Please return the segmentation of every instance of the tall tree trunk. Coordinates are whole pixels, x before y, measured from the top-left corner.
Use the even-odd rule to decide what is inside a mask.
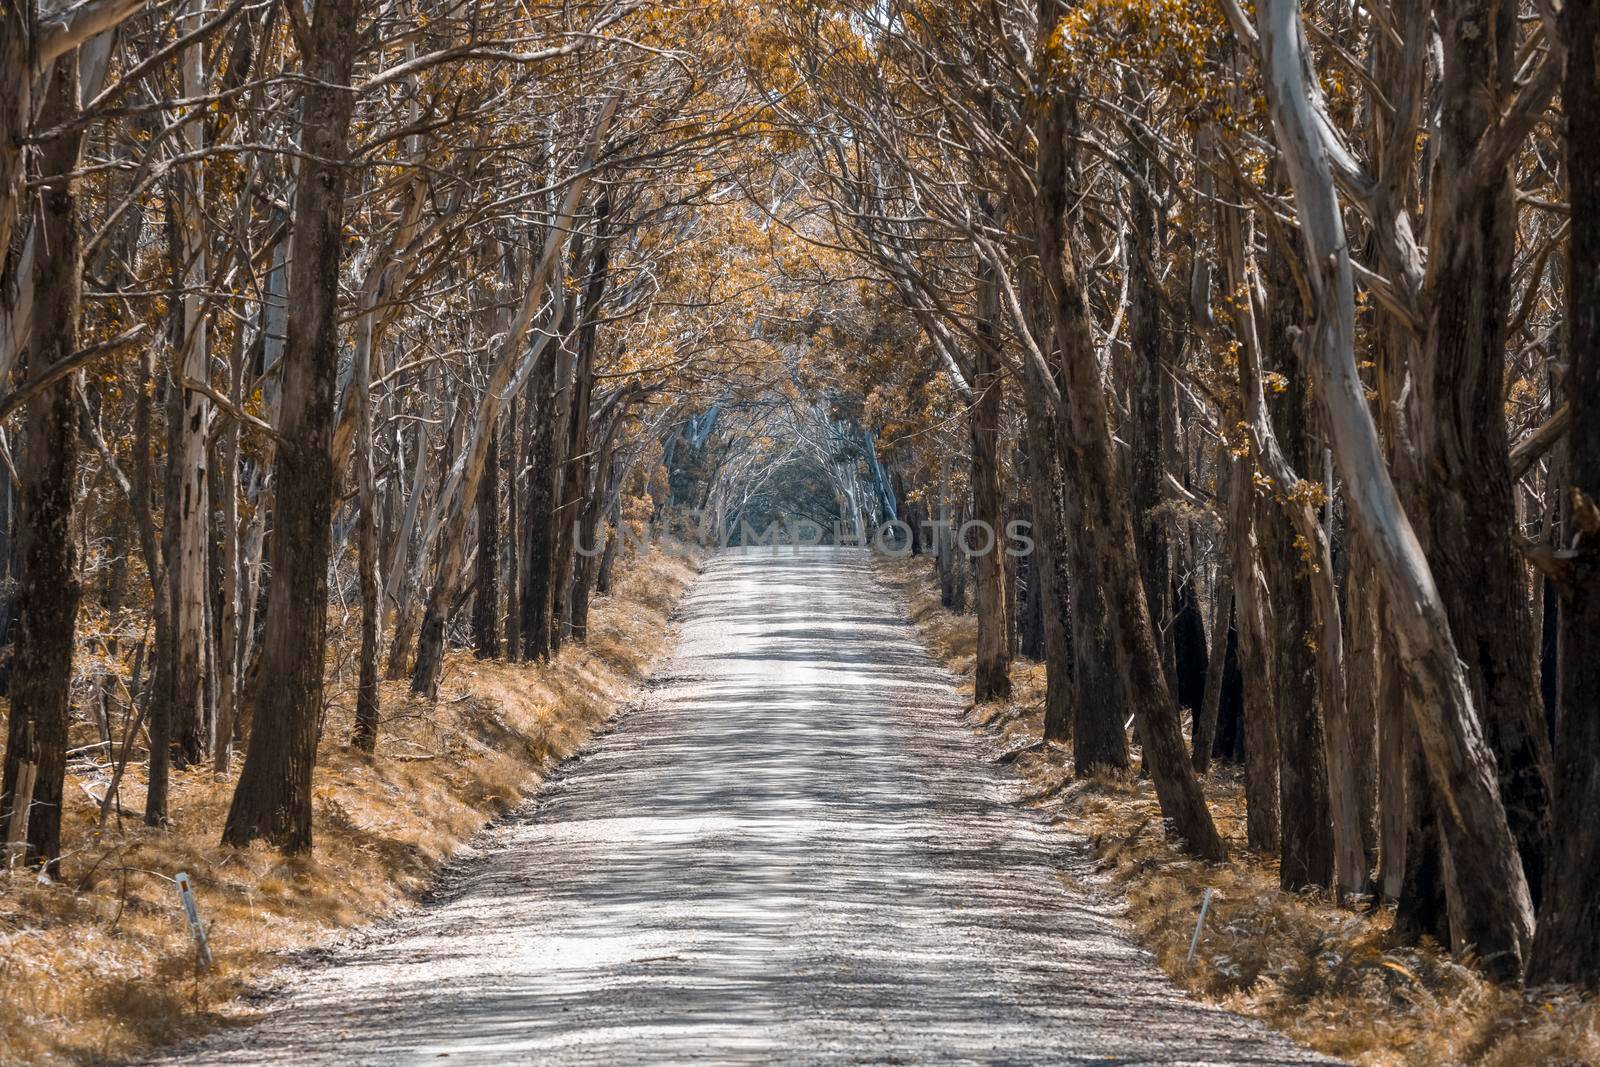
[[[1168,688],[1177,700],[1169,544],[1160,511],[1167,449],[1162,382],[1165,343],[1153,268],[1156,222],[1155,209],[1147,181],[1142,180],[1130,181],[1128,213],[1128,313],[1131,354],[1131,426],[1127,434],[1132,453],[1132,503],[1138,560]],[[1148,167],[1147,161],[1139,157],[1134,165]]]
[[[208,747],[205,713],[203,659],[205,589],[210,585],[206,571],[207,471],[204,428],[191,430],[192,415],[188,398],[197,395],[181,384],[192,368],[180,328],[167,381],[168,459],[163,530],[172,631],[170,679],[166,700],[170,715],[172,752],[180,768],[199,763]],[[187,317],[180,308],[173,313],[187,326]]]
[[[373,457],[373,426],[370,382],[375,351],[372,342],[373,316],[364,314],[356,329],[365,332],[367,344],[357,346],[351,382],[356,410],[354,441],[354,470],[357,486],[357,527],[358,577],[361,606],[355,724],[351,742],[359,751],[375,752],[381,715],[378,665],[383,610],[379,569],[378,500]]]
[[[289,852],[308,852],[312,843],[311,781],[323,708],[327,587],[334,485],[331,447],[338,362],[338,291],[347,153],[354,94],[349,88],[358,39],[358,0],[322,0],[313,8],[300,119],[300,169],[295,192],[289,301],[298,313],[290,318],[280,375],[279,439],[274,457],[275,525],[269,550],[273,588],[268,604],[258,684],[252,687],[255,707],[247,751],[223,834],[223,842],[240,847],[260,837]]]
[[[1199,706],[1194,709],[1191,742],[1191,758],[1197,774],[1204,775],[1209,771],[1214,746],[1216,741],[1229,637],[1233,627],[1234,599],[1230,568],[1224,562],[1219,568],[1207,661],[1208,665],[1204,690]]]
[[[583,293],[577,337],[573,385],[561,495],[561,513],[552,608],[564,633],[572,630],[574,589],[576,583],[575,544],[585,509],[584,493],[592,466],[591,415],[595,377],[595,353],[600,315],[609,282],[610,242],[605,230],[610,212],[610,197],[602,192],[594,205],[595,236]]]
[[[1370,558],[1358,533],[1352,532],[1348,540],[1349,566],[1346,587],[1346,660],[1348,679],[1346,691],[1349,725],[1349,756],[1356,774],[1362,854],[1365,868],[1370,871],[1378,863],[1378,780],[1379,764],[1377,743],[1379,656],[1378,604],[1379,590],[1372,578]]]
[[[1200,705],[1194,710],[1191,743],[1191,757],[1197,774],[1205,775],[1209,768],[1216,736],[1226,670],[1227,652],[1235,611],[1231,555],[1234,537],[1226,521],[1219,524],[1217,572],[1214,594],[1214,607],[1207,660],[1208,669]],[[1218,500],[1231,501],[1234,463],[1226,453],[1219,450],[1217,461]]]
[[[209,571],[209,507],[211,488],[207,441],[211,400],[185,383],[210,384],[210,359],[204,288],[208,279],[204,205],[204,168],[197,163],[177,169],[173,219],[175,271],[183,289],[172,310],[177,326],[169,384],[169,449],[164,529],[169,540],[167,557],[173,627],[171,701],[174,753],[181,766],[201,763],[210,749],[210,729],[204,667],[206,598],[212,586]],[[194,44],[180,56],[181,84],[186,97],[197,98],[205,94],[204,47]],[[203,118],[185,123],[179,138],[186,151],[203,151],[206,134]],[[203,10],[194,5],[183,21],[197,25],[203,20]]]
[[[1230,539],[1237,640],[1237,656],[1243,678],[1242,707],[1245,757],[1246,823],[1247,847],[1258,852],[1279,851],[1282,833],[1277,691],[1277,662],[1272,653],[1271,635],[1277,625],[1272,613],[1273,604],[1260,560],[1262,549],[1257,534],[1257,508],[1252,479],[1253,470],[1243,458],[1233,458],[1229,477]]]
[[[0,811],[9,820],[23,763],[37,768],[27,829],[27,860],[43,862],[52,877],[58,873],[76,614],[80,594],[72,532],[77,446],[76,375],[69,375],[30,398],[26,406],[18,473],[21,504],[16,547],[18,569],[17,618],[6,755],[0,789]],[[75,129],[40,145],[38,204],[34,225],[40,229],[33,262],[35,300],[24,381],[39,380],[58,362],[78,350],[82,240],[70,175],[77,165],[82,133]],[[69,55],[55,62],[49,73],[38,121],[46,129],[68,122],[77,114],[77,57]]]
[[[238,698],[237,656],[239,644],[240,588],[238,493],[239,426],[230,418],[223,430],[220,446],[220,468],[217,486],[220,503],[220,561],[221,581],[216,686],[217,690],[215,727],[212,740],[213,769],[218,775],[227,773],[230,766]],[[237,403],[241,400],[242,368],[236,357],[230,368],[230,399]]]
[[[1571,226],[1567,291],[1571,362],[1567,384],[1573,414],[1568,438],[1574,517],[1581,532],[1557,588],[1561,598],[1559,691],[1554,784],[1554,849],[1529,972],[1530,980],[1600,986],[1600,732],[1600,515],[1595,511],[1600,498],[1600,6],[1569,0],[1563,10],[1569,56],[1562,102],[1567,119],[1567,167],[1570,186]]]
[[[520,525],[519,508],[521,493],[519,486],[520,461],[523,454],[521,447],[521,396],[512,396],[506,425],[503,451],[507,464],[507,523],[503,543],[507,560],[506,575],[507,620],[505,630],[505,656],[510,662],[521,661],[520,592]]]
[[[602,548],[597,542],[602,517],[613,492],[618,473],[613,459],[615,444],[625,418],[627,400],[618,400],[617,409],[612,415],[593,463],[591,476],[583,497],[584,505],[579,527],[571,610],[572,620],[571,629],[574,640],[582,642],[587,638],[589,606],[602,551],[609,550],[609,542]]]
[[[1409,742],[1409,713],[1405,683],[1400,673],[1400,657],[1387,616],[1388,612],[1380,590],[1377,598],[1378,659],[1377,670],[1379,801],[1380,818],[1378,892],[1381,901],[1395,901],[1399,899],[1405,874],[1411,801],[1408,790]],[[1429,788],[1425,780],[1419,785]]]
[[[595,583],[595,590],[598,595],[610,595],[613,587],[615,565],[622,536],[620,509],[620,494],[612,497],[608,509],[608,531],[604,553],[601,557]],[[619,475],[619,482],[625,473]]]
[[[483,475],[479,483],[476,505],[479,548],[476,563],[475,603],[473,621],[475,655],[481,659],[494,659],[500,656],[498,575],[499,567],[499,434],[492,424],[488,431],[488,448]]]
[[[1516,7],[1508,0],[1472,0],[1435,4],[1444,56],[1436,168],[1429,186],[1429,303],[1426,336],[1415,372],[1415,411],[1410,430],[1421,472],[1419,531],[1497,768],[1501,796],[1536,908],[1542,888],[1549,844],[1551,754],[1536,682],[1533,637],[1521,557],[1511,543],[1515,518],[1505,414],[1506,347],[1515,220],[1510,171],[1504,164],[1481,177],[1480,144],[1501,120],[1502,100],[1515,72]],[[1464,859],[1460,868],[1468,877],[1480,877]]]
[[[139,525],[141,548],[151,585],[151,604],[155,667],[143,688],[150,745],[144,818],[145,825],[164,826],[168,819],[171,740],[170,694],[171,638],[170,604],[165,581],[165,559],[153,517],[154,501],[152,395],[155,376],[153,346],[144,348],[135,364],[133,432],[133,456],[130,465],[130,478],[135,515]]]
[[[1190,852],[1205,859],[1222,859],[1226,854],[1187,756],[1177,711],[1165,680],[1136,554],[1131,504],[1123,470],[1113,450],[1101,370],[1089,330],[1087,296],[1079,277],[1077,244],[1068,235],[1070,148],[1075,136],[1074,96],[1058,90],[1041,106],[1038,124],[1038,245],[1061,365],[1061,397],[1067,416],[1058,422],[1058,443],[1075,498],[1081,502],[1085,520],[1079,527],[1091,548],[1105,592],[1120,674],[1144,728],[1145,756],[1163,813]],[[1053,54],[1046,45],[1063,13],[1059,0],[1040,0],[1040,57]]]
[[[1302,571],[1316,562],[1305,561],[1287,508],[1258,497],[1256,522],[1261,544],[1260,562],[1267,579],[1275,627],[1269,634],[1278,717],[1280,804],[1280,885],[1288,891],[1333,885],[1334,841],[1322,707],[1319,698],[1312,577]],[[1280,375],[1284,388],[1268,400],[1271,421],[1286,460],[1295,471],[1307,471],[1309,405],[1308,384],[1297,368],[1293,347],[1298,324],[1298,302],[1287,261],[1282,252],[1269,251],[1266,269],[1268,289],[1267,323],[1262,342],[1263,372]],[[1288,493],[1293,487],[1274,487],[1278,494]]]
[[[957,544],[961,558],[972,557],[976,579],[975,604],[978,631],[974,682],[976,702],[1007,699],[1011,691],[1007,645],[1007,602],[1004,557],[1004,497],[1001,485],[1000,458],[1001,415],[1003,400],[1002,373],[984,326],[980,324],[980,339],[974,351],[973,401],[969,415],[974,526],[963,530]],[[985,323],[992,323],[993,295],[983,297]],[[986,293],[992,294],[993,280],[981,283]]]
[[[1055,452],[1053,417],[1041,390],[1032,383],[1021,390],[1025,407],[1024,431],[1027,436],[1028,478],[1032,504],[1034,552],[1029,562],[1030,594],[1040,602],[1046,675],[1044,730],[1046,740],[1065,741],[1073,737],[1073,624],[1067,576],[1067,548],[1061,499],[1061,475]],[[1113,745],[1112,763],[1119,757],[1126,764],[1126,743],[1119,722],[1115,723],[1120,746]]]
[[[547,660],[551,652],[551,575],[554,552],[555,492],[555,430],[554,409],[555,363],[554,359],[541,361],[531,380],[527,408],[529,419],[529,443],[527,491],[522,510],[523,530],[521,596],[522,657],[526,661]]]

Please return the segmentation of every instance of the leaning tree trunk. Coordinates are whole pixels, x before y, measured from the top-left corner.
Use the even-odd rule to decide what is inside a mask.
[[[1075,134],[1074,97],[1059,90],[1041,106],[1038,124],[1038,247],[1059,354],[1065,417],[1058,421],[1058,445],[1086,520],[1078,527],[1090,547],[1105,594],[1120,674],[1144,730],[1145,756],[1163,813],[1190,852],[1205,859],[1221,860],[1227,855],[1188,759],[1177,710],[1166,683],[1136,555],[1131,503],[1122,466],[1114,452],[1102,373],[1089,328],[1087,295],[1079,276],[1077,245],[1068,234],[1070,150]],[[1041,0],[1041,57],[1052,53],[1044,46],[1062,14],[1060,0]]]
[[[354,94],[349,88],[358,38],[358,0],[321,0],[313,9],[300,118],[300,171],[295,192],[289,303],[298,311],[289,321],[280,377],[279,439],[274,457],[275,521],[269,554],[273,584],[265,625],[249,744],[222,837],[225,843],[241,847],[260,837],[289,852],[308,852],[312,843],[312,775],[323,708],[327,588],[334,486],[331,446],[339,354],[337,305],[346,166]]]
[[[1600,742],[1600,582],[1600,404],[1600,6],[1570,0],[1563,9],[1569,56],[1562,102],[1567,119],[1567,154],[1571,215],[1567,292],[1571,363],[1566,386],[1573,412],[1568,441],[1574,516],[1581,533],[1557,585],[1561,601],[1560,641],[1561,647],[1554,789],[1554,844],[1547,885],[1529,972],[1530,980],[1600,986]]]
[[[21,504],[16,543],[18,582],[8,738],[0,796],[0,826],[8,825],[23,764],[32,764],[34,780],[27,826],[27,860],[43,862],[53,877],[58,871],[76,614],[80,593],[72,534],[77,437],[74,376],[69,374],[27,400],[18,473]],[[35,299],[24,382],[41,381],[59,361],[78,351],[82,239],[69,175],[77,166],[81,133],[74,129],[41,145],[39,203],[34,225],[39,228],[33,267]],[[59,59],[50,70],[38,124],[48,129],[75,118],[78,85],[76,56]]]

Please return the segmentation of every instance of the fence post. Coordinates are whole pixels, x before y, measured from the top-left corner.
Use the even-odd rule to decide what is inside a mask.
[[[1192,963],[1214,891],[1208,886],[1203,893],[1202,903],[1197,922],[1191,941],[1185,963],[1186,967]]]
[[[203,926],[200,921],[190,878],[186,872],[180,872],[174,877],[190,928],[196,942],[198,964],[203,969],[209,969],[212,964],[212,960]]]

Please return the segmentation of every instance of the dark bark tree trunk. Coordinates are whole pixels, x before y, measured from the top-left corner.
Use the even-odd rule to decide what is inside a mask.
[[[1257,497],[1256,524],[1261,543],[1260,559],[1267,581],[1274,622],[1269,633],[1278,720],[1280,807],[1280,885],[1290,891],[1333,884],[1334,844],[1323,719],[1317,682],[1317,656],[1314,647],[1316,620],[1313,592],[1292,521],[1284,508]],[[1308,459],[1309,403],[1306,377],[1296,365],[1293,335],[1298,326],[1299,302],[1287,261],[1280,251],[1270,251],[1267,258],[1268,314],[1262,343],[1264,371],[1280,375],[1281,391],[1269,391],[1268,406],[1284,456],[1295,471],[1311,470]],[[1290,487],[1274,487],[1277,492],[1287,492]]]
[[[599,318],[609,282],[609,242],[604,231],[610,208],[609,197],[602,192],[594,208],[596,232],[581,302],[575,357],[562,478],[560,511],[552,611],[563,634],[571,631],[573,590],[576,574],[574,547],[584,508],[584,490],[592,464],[591,449],[591,416],[595,378],[594,364]]]
[[[1196,716],[1200,713],[1208,681],[1208,662],[1205,630],[1199,606],[1194,572],[1190,571],[1183,582],[1173,592],[1172,642],[1175,671],[1174,686],[1180,707],[1187,708]]]
[[[1600,742],[1600,515],[1595,511],[1600,498],[1600,6],[1570,0],[1563,8],[1569,58],[1561,104],[1567,117],[1567,157],[1571,212],[1567,290],[1571,364],[1567,383],[1572,412],[1568,443],[1574,518],[1581,532],[1558,589],[1561,600],[1559,694],[1555,753],[1553,850],[1529,971],[1530,980],[1600,986]]]
[[[1017,639],[1012,654],[1036,662],[1044,661],[1044,621],[1036,544],[1034,552],[1020,554],[1013,560],[1011,594],[1014,607],[1014,628]],[[1028,432],[1025,427],[1019,438],[1015,459],[1015,469],[1021,482],[1015,508],[1015,519],[1020,529],[1031,531],[1030,535],[1036,538],[1037,530],[1032,485],[1036,478],[1038,465],[1030,453]]]
[[[1435,4],[1444,54],[1437,159],[1429,191],[1429,302],[1426,336],[1414,375],[1416,389],[1411,431],[1420,469],[1418,529],[1498,771],[1501,796],[1535,906],[1539,903],[1550,840],[1550,753],[1535,676],[1534,651],[1522,561],[1511,541],[1515,520],[1505,414],[1506,335],[1516,212],[1508,166],[1480,175],[1479,145],[1501,120],[1501,103],[1515,78],[1516,9],[1508,0]]]
[[[153,517],[153,462],[152,395],[155,375],[153,347],[146,347],[135,364],[133,434],[133,452],[130,468],[130,479],[142,550],[150,580],[154,665],[146,681],[144,693],[150,745],[144,824],[159,827],[167,823],[170,776],[171,731],[169,706],[171,650],[170,598],[165,595],[165,562]]]
[[[60,838],[76,617],[80,594],[72,532],[77,443],[76,376],[72,374],[28,399],[21,438],[20,509],[16,548],[18,569],[17,616],[6,757],[0,788],[0,827],[8,823],[23,763],[35,767],[25,860],[43,862],[52,878],[59,875]],[[81,134],[74,130],[42,144],[38,166],[46,179],[37,192],[39,203],[33,273],[35,298],[24,381],[39,380],[59,361],[78,350],[82,239],[69,175],[77,166]],[[52,65],[37,123],[45,130],[71,120],[77,112],[77,57],[70,54]]]
[[[264,627],[252,727],[243,766],[223,834],[224,843],[241,847],[260,837],[288,852],[308,852],[312,843],[311,781],[322,717],[328,570],[334,483],[331,447],[338,362],[338,286],[348,143],[354,95],[349,88],[358,39],[358,0],[322,0],[313,9],[300,118],[300,168],[295,195],[289,302],[298,314],[290,317],[281,363],[279,433],[274,465],[275,523],[269,551],[273,586]]]
[[[1245,753],[1246,827],[1247,845],[1252,851],[1278,851],[1282,835],[1280,768],[1277,698],[1277,662],[1272,653],[1273,605],[1261,561],[1262,549],[1258,536],[1260,509],[1252,482],[1252,469],[1244,459],[1232,459],[1229,477],[1230,540],[1235,606],[1236,650],[1242,681],[1240,735]]]
[[[1377,744],[1379,655],[1378,606],[1379,588],[1372,573],[1369,555],[1358,533],[1350,531],[1348,579],[1345,594],[1347,704],[1350,720],[1351,758],[1357,773],[1362,849],[1367,869],[1372,870],[1378,862],[1379,827],[1378,792],[1379,761]]]
[[[477,555],[473,629],[475,653],[479,659],[494,659],[500,656],[498,572],[499,568],[499,433],[490,426],[487,456],[477,495],[477,526],[479,546]]]
[[[541,359],[530,382],[527,478],[527,491],[522,510],[523,530],[521,596],[522,657],[526,661],[547,660],[551,653],[551,573],[555,546],[553,540],[555,516],[555,421],[554,417],[555,359]]]
[[[1004,557],[1004,504],[1000,467],[1001,412],[1003,401],[1002,371],[987,337],[982,337],[974,353],[973,399],[970,415],[974,523],[958,537],[958,558],[972,557],[975,574],[975,605],[978,633],[974,683],[976,702],[1007,699],[1011,692],[1007,646],[1007,604]],[[992,291],[992,279],[983,286]],[[983,302],[992,306],[992,295]]]
[[[507,621],[505,631],[505,656],[510,662],[521,661],[520,592],[520,566],[521,546],[519,504],[521,495],[519,485],[519,466],[523,452],[520,447],[521,437],[520,397],[512,397],[503,450],[508,467],[507,484],[507,525],[503,541],[508,561],[507,571]]]
[[[1222,576],[1217,585],[1216,604],[1208,658],[1208,670],[1200,705],[1194,710],[1191,741],[1191,758],[1197,774],[1204,775],[1209,771],[1213,749],[1216,743],[1228,644],[1233,627],[1234,597],[1229,570],[1224,566]]]
[[[1407,843],[1392,935],[1401,944],[1416,944],[1426,935],[1442,945],[1449,945],[1451,928],[1446,898],[1442,837],[1438,826],[1433,789],[1414,729],[1409,728],[1405,742],[1407,752],[1406,765],[1408,810],[1406,835]]]
[[[1037,378],[1037,370],[1027,370],[1028,379],[1023,389],[1026,474],[1030,488],[1034,549],[1029,561],[1030,596],[1038,600],[1046,678],[1044,730],[1046,740],[1065,741],[1073,737],[1073,622],[1068,580],[1068,555],[1062,503],[1061,469],[1056,458],[1054,418]],[[1123,767],[1127,759],[1125,739],[1120,747],[1114,744],[1108,758],[1115,766],[1119,751]]]
[[[1119,669],[1100,577],[1094,567],[1082,528],[1082,515],[1070,486],[1062,485],[1063,525],[1068,531],[1070,614],[1069,644],[1072,651],[1070,702],[1073,712],[1072,736],[1075,774],[1083,778],[1099,770],[1120,771],[1128,769],[1131,762],[1126,725],[1131,699],[1127,696]]]
[[[1216,740],[1228,651],[1235,613],[1231,555],[1233,535],[1224,521],[1219,527],[1216,549],[1218,557],[1212,626],[1209,641],[1205,687],[1199,704],[1194,710],[1191,743],[1191,757],[1197,774],[1204,775],[1209,769]],[[1217,462],[1218,499],[1224,501],[1231,500],[1233,463],[1226,453],[1219,451]]]
[[[597,542],[603,515],[613,494],[618,474],[614,460],[615,444],[626,416],[624,399],[612,415],[591,468],[591,476],[583,498],[583,510],[578,532],[577,557],[574,568],[571,615],[571,631],[575,641],[586,642],[591,596],[603,553],[610,550],[609,540],[603,547]]]
[[[597,595],[608,595],[612,592],[616,559],[621,538],[620,495],[613,495],[608,506],[608,532],[605,547],[596,576],[595,591]],[[619,483],[624,476],[624,472],[618,476]]]
[[[1166,451],[1162,380],[1165,345],[1151,258],[1155,241],[1155,210],[1146,181],[1131,181],[1129,193],[1128,318],[1131,352],[1131,425],[1126,434],[1132,453],[1132,503],[1138,558],[1146,598],[1169,690],[1177,700],[1171,589],[1172,577],[1168,540],[1161,519],[1162,488]]]
[[[380,720],[379,661],[380,628],[382,609],[379,586],[376,499],[370,452],[370,426],[363,424],[355,458],[361,483],[359,516],[356,533],[358,552],[358,573],[361,603],[360,636],[355,727],[352,743],[359,749],[369,753],[375,750]],[[367,404],[366,398],[359,398],[357,404]]]
[[[578,401],[579,355],[570,344],[562,344],[556,352],[553,400],[551,407],[552,429],[549,478],[550,510],[549,558],[547,564],[550,611],[548,626],[549,655],[559,654],[563,642],[567,603],[567,583],[570,577],[571,503],[565,497],[568,463],[574,457],[573,438]],[[586,243],[581,232],[573,241],[571,252],[571,278],[582,278],[587,265]],[[565,301],[559,332],[564,338],[572,335],[579,309],[578,296],[574,293]]]
[[[27,22],[32,5],[25,1],[0,5],[0,300],[8,300],[12,288],[8,262],[14,229],[18,220],[20,196],[24,174],[23,146],[27,137],[34,108],[31,98],[33,69]]]
[[[1408,780],[1408,738],[1410,731],[1410,711],[1395,636],[1386,617],[1386,608],[1381,593],[1378,597],[1378,748],[1380,811],[1378,894],[1382,901],[1398,901],[1405,876],[1411,801]],[[1418,787],[1432,788],[1423,780]]]
[[[1076,123],[1074,95],[1059,91],[1041,105],[1038,123],[1038,247],[1059,354],[1065,417],[1058,421],[1058,443],[1074,497],[1081,504],[1085,521],[1076,527],[1090,547],[1107,601],[1119,672],[1143,727],[1146,759],[1163,813],[1191,854],[1218,861],[1227,855],[1187,756],[1178,713],[1165,680],[1137,559],[1131,503],[1122,467],[1114,453],[1101,372],[1088,324],[1087,295],[1080,281],[1076,243],[1068,236],[1070,155]],[[1041,58],[1052,54],[1045,45],[1063,13],[1059,0],[1040,0]]]
[[[353,461],[357,490],[358,517],[356,530],[358,578],[361,606],[355,726],[351,742],[357,749],[369,753],[375,751],[380,722],[381,698],[378,683],[378,664],[383,608],[380,589],[378,499],[373,458],[373,427],[370,383],[375,357],[370,332],[373,328],[370,316],[357,328],[369,331],[365,344],[356,347],[351,386],[356,407],[356,420]]]

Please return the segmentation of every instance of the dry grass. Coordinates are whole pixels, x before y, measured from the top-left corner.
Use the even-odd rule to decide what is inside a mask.
[[[416,901],[439,869],[465,841],[528,794],[556,761],[570,754],[625,700],[665,645],[668,614],[695,572],[690,561],[650,556],[621,571],[616,595],[595,602],[588,647],[568,646],[548,668],[478,662],[463,652],[450,655],[437,704],[412,700],[403,683],[384,684],[385,721],[377,755],[369,758],[345,745],[354,718],[341,663],[332,667],[330,706],[314,784],[317,836],[313,854],[288,860],[261,845],[238,851],[217,843],[233,783],[200,771],[173,776],[170,831],[149,830],[134,817],[113,821],[103,836],[96,832],[96,812],[76,776],[68,776],[62,883],[37,883],[27,875],[0,876],[0,1064],[80,1063],[122,1058],[212,1027],[248,1023],[256,1013],[241,997],[284,962],[286,952],[325,944],[339,932],[391,915]],[[193,950],[170,876],[182,869],[191,873],[217,966],[197,977]],[[142,810],[143,780],[132,767],[123,793],[129,811]]]
[[[1493,985],[1434,946],[1396,947],[1388,942],[1393,909],[1348,910],[1324,898],[1280,892],[1275,859],[1244,850],[1244,791],[1236,769],[1220,768],[1204,783],[1211,809],[1233,853],[1227,864],[1204,864],[1183,856],[1166,834],[1152,786],[1135,776],[1073,779],[1068,752],[1041,748],[1015,761],[1029,785],[1028,796],[1057,822],[1088,839],[1097,860],[1082,889],[1113,893],[1126,901],[1126,922],[1172,978],[1194,995],[1263,1021],[1314,1049],[1366,1065],[1482,1064],[1488,1067],[1574,1067],[1600,1064],[1600,1001],[1562,990],[1524,990]],[[926,644],[953,671],[971,672],[977,623],[940,608],[930,561],[915,559],[881,563],[881,576],[904,600]],[[1013,667],[1013,701],[974,708],[974,719],[1000,736],[1004,749],[1020,748],[1042,737],[1043,667],[1023,662]],[[1194,962],[1185,964],[1203,889],[1215,894]]]

